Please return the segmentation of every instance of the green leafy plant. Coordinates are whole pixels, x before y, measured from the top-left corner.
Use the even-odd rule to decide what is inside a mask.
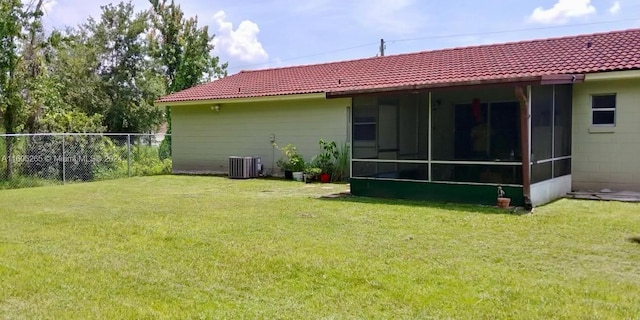
[[[305,161],[302,155],[300,155],[298,151],[296,146],[292,144],[288,144],[284,147],[280,147],[274,143],[274,147],[282,152],[283,158],[279,159],[276,163],[278,167],[279,167],[284,171],[302,172],[305,168]]]
[[[336,143],[332,141],[330,142],[326,142],[320,138],[319,142],[322,152],[315,157],[315,161],[317,162],[317,166],[321,169],[322,173],[332,174],[335,168],[335,161],[338,155],[337,147]]]
[[[309,163],[308,163],[304,170],[304,172],[307,176],[308,179],[315,180],[319,174],[320,175],[322,172],[323,171],[312,162],[311,162]]]
[[[332,174],[332,180],[337,181],[344,181],[348,176],[349,160],[350,156],[349,153],[350,149],[349,145],[345,142],[344,142],[337,148],[337,152],[335,156],[335,166],[334,170]]]

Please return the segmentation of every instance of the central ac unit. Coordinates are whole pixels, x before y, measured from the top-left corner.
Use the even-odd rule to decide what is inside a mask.
[[[229,159],[229,178],[239,179],[243,179],[254,178],[259,177],[261,170],[261,157],[244,157],[230,156]]]

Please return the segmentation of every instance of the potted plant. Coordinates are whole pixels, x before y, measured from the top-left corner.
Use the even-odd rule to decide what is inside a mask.
[[[278,167],[282,169],[284,173],[286,179],[293,179],[293,173],[295,172],[301,174],[305,167],[305,162],[303,157],[298,152],[297,148],[293,144],[289,144],[284,147],[280,148],[274,142],[274,147],[278,149],[282,152],[283,157],[277,161]]]
[[[501,208],[508,208],[510,204],[510,200],[512,199],[506,197],[505,195],[506,195],[503,189],[499,186],[498,188],[497,195],[497,206]]]
[[[325,142],[322,138],[319,142],[322,152],[316,156],[315,160],[318,166],[321,170],[320,178],[321,182],[326,183],[331,182],[331,175],[335,169],[335,159],[337,159],[339,155],[337,149],[336,143],[332,141],[333,142]]]
[[[305,167],[304,172],[304,178],[305,182],[310,182],[315,180],[322,172],[320,168],[315,166],[311,163]]]

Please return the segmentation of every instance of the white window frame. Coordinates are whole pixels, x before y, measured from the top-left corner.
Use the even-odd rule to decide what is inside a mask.
[[[617,93],[604,93],[602,94],[595,94],[591,95],[591,126],[598,127],[616,127],[617,117]],[[602,97],[605,96],[614,96],[614,106],[609,108],[594,108],[594,98],[598,97]],[[610,112],[613,111],[614,115],[613,123],[597,124],[594,123],[594,114],[597,112]]]

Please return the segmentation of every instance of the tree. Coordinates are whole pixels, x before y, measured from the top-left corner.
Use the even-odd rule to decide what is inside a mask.
[[[226,76],[227,62],[219,66],[219,58],[210,54],[213,49],[212,41],[214,36],[209,34],[207,26],[199,28],[197,17],[186,19],[179,5],[175,4],[173,0],[168,5],[166,0],[150,0],[152,7],[150,12],[153,28],[150,33],[152,53],[153,57],[159,60],[163,68],[161,71],[164,77],[167,93],[173,93],[212,79]]]
[[[81,111],[87,115],[102,114],[104,106],[110,105],[110,99],[103,90],[103,82],[97,70],[99,64],[98,59],[98,49],[91,45],[89,33],[85,30],[69,28],[63,32],[55,31],[50,35],[47,41],[50,52],[47,57],[49,73],[45,79],[46,83],[39,87],[45,89],[41,91],[48,112],[58,113],[62,110],[69,111]]]
[[[46,68],[44,58],[42,53],[46,45],[41,19],[43,15],[42,8],[44,0],[37,0],[37,2],[33,2],[26,8],[25,25],[26,33],[22,53],[22,62],[20,70],[20,74],[23,81],[23,94],[27,115],[25,126],[25,130],[30,133],[35,133],[38,127],[38,123],[44,110],[44,105],[42,100],[37,98],[39,93],[33,91],[39,91],[43,89],[43,82],[46,82],[46,75],[44,71]]]
[[[149,0],[151,4],[150,14],[153,27],[149,33],[152,57],[157,60],[161,67],[158,71],[162,74],[166,93],[173,93],[193,86],[197,84],[227,75],[227,63],[220,64],[218,57],[210,55],[213,48],[212,41],[214,36],[209,34],[207,26],[199,27],[197,17],[185,19],[184,14],[179,5],[174,4],[174,0]],[[165,115],[168,122],[168,133],[171,133],[171,109],[167,106]],[[170,135],[163,142],[162,147],[170,152]]]
[[[97,67],[95,71],[101,81],[101,90],[107,98],[106,105],[99,106],[104,117],[104,123],[108,132],[149,132],[159,125],[163,119],[162,112],[153,106],[153,101],[164,93],[160,79],[156,73],[152,71],[154,63],[152,59],[148,59],[148,45],[145,39],[144,35],[148,28],[146,12],[135,13],[131,2],[122,2],[115,6],[111,4],[102,7],[102,14],[100,20],[96,21],[91,18],[81,29],[88,35],[87,44],[95,49]]]
[[[19,60],[20,56],[19,47],[20,42],[23,38],[22,27],[23,29],[25,15],[20,0],[4,0],[0,2],[0,113],[2,114],[5,133],[9,134],[13,134],[20,130],[20,124],[23,113],[24,101],[20,93],[20,87],[19,80],[16,76],[19,66]],[[7,162],[5,174],[5,179],[11,179],[13,171],[13,149],[14,139],[12,136],[8,136],[5,143]]]

